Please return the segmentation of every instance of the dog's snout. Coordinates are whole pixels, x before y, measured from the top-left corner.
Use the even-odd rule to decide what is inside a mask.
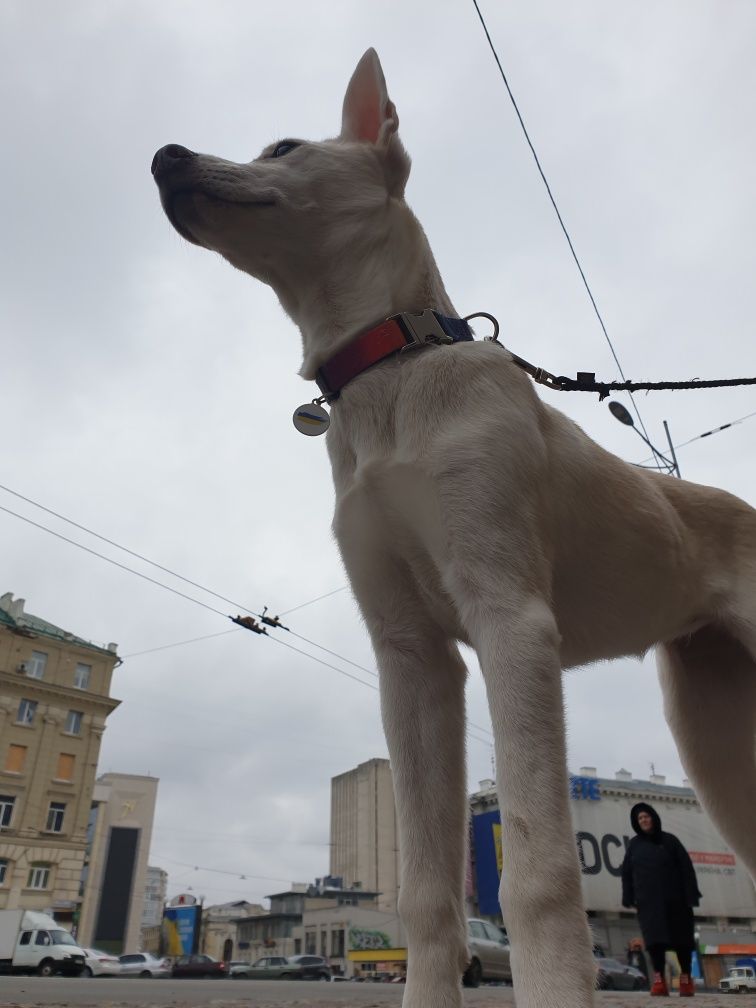
[[[157,151],[153,159],[151,169],[152,174],[156,177],[172,169],[176,166],[177,162],[195,157],[196,153],[178,144],[168,144]]]

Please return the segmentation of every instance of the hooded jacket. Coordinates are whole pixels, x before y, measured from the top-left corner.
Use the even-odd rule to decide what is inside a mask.
[[[624,907],[637,907],[639,922],[646,946],[657,944],[669,947],[690,947],[693,941],[692,908],[697,906],[701,897],[694,868],[687,852],[677,837],[662,830],[660,817],[654,808],[645,803],[638,803],[631,810],[631,824],[636,834],[630,841],[622,867],[622,902]],[[646,834],[638,825],[638,816],[643,810],[652,817],[653,829]]]

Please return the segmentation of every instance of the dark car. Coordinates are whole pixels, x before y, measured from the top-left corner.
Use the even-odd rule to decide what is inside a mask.
[[[295,967],[297,971],[297,976],[302,979],[327,980],[331,980],[332,972],[329,964],[325,958],[315,955],[302,954],[298,955],[294,955],[288,958],[289,964]]]
[[[226,963],[214,959],[207,955],[194,954],[181,956],[175,959],[172,968],[172,978],[222,978],[228,975]]]
[[[597,987],[602,990],[644,990],[648,985],[648,981],[644,974],[635,968],[621,963],[617,959],[607,958],[596,958],[597,976]]]
[[[251,964],[239,964],[231,967],[230,976],[234,979],[298,979],[331,980],[332,972],[327,960],[319,956],[305,954],[292,956],[288,958],[281,956],[272,956],[264,957]]]

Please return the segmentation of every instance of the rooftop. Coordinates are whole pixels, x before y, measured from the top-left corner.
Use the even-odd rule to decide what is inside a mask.
[[[117,645],[113,642],[106,645],[99,645],[75,635],[41,618],[24,611],[25,599],[14,599],[13,593],[7,592],[0,597],[0,625],[6,626],[11,630],[24,636],[32,637],[41,636],[104,653],[116,656]]]

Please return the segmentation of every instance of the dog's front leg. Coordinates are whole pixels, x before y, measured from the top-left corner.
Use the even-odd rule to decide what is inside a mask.
[[[557,628],[548,604],[542,597],[510,588],[497,599],[487,600],[468,609],[467,622],[481,662],[491,710],[497,762],[497,785],[502,821],[503,870],[500,893],[503,916],[512,941],[512,966],[517,1008],[588,1008],[592,1005],[595,976],[588,927],[582,903],[579,867],[569,811],[562,690]]]
[[[407,985],[403,1001],[404,1008],[461,1008],[461,977],[467,964],[466,925],[464,910],[464,876],[466,844],[466,816],[464,730],[464,687],[466,671],[454,644],[443,639],[438,629],[412,628],[387,621],[374,639],[380,672],[382,715],[391,761],[400,836],[401,865],[399,911],[407,935],[408,961]]]
[[[464,881],[467,821],[464,736],[466,670],[456,647],[418,601],[416,591],[402,564],[364,550],[358,565],[347,563],[354,589],[369,628],[379,668],[382,714],[391,762],[399,830],[400,864],[399,911],[408,946],[408,972],[403,1008],[462,1008],[461,977],[467,964],[467,934],[464,907]]]

